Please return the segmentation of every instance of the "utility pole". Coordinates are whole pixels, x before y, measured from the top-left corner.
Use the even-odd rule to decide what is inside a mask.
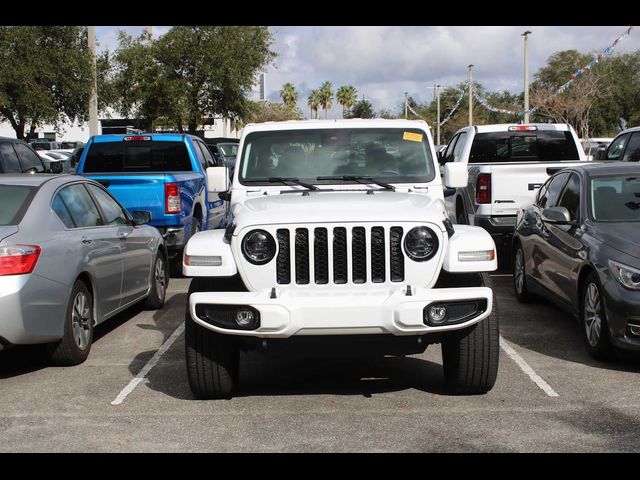
[[[98,135],[99,133],[98,115],[97,96],[97,79],[96,56],[96,31],[95,26],[88,26],[88,40],[92,61],[92,73],[91,88],[89,106],[89,130],[90,136]]]
[[[469,126],[472,126],[473,124],[472,101],[473,103],[472,90],[472,69],[474,65],[470,64],[469,66],[468,64],[468,78],[469,84],[468,88],[469,102]]]
[[[527,30],[522,34],[520,35],[524,37],[524,123],[527,124],[529,123],[529,94],[528,71],[528,35],[533,32]]]
[[[433,87],[427,87],[429,88],[433,88],[434,90],[434,94],[436,98],[437,102],[437,140],[436,145],[440,145],[440,93],[439,88],[440,90],[441,85],[435,83]]]
[[[405,119],[408,119],[408,92],[404,92],[405,98],[405,110],[404,108]]]

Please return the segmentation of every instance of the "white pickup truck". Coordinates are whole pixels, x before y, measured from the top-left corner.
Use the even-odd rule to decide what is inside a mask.
[[[351,120],[268,122],[244,127],[230,191],[226,167],[207,168],[209,191],[230,198],[230,215],[227,230],[211,230],[195,234],[186,245],[182,273],[193,278],[188,295],[185,338],[188,379],[193,393],[200,398],[231,397],[239,380],[239,352],[258,348],[267,353],[284,349],[289,354],[318,348],[323,353],[372,353],[401,355],[422,353],[429,344],[441,343],[445,380],[453,393],[480,394],[493,388],[498,368],[498,319],[492,314],[493,296],[484,272],[496,270],[495,245],[490,235],[478,226],[453,226],[445,212],[443,182],[439,174],[433,142],[425,121],[379,120]],[[452,163],[444,168],[444,184],[449,192],[468,183],[466,166]]]
[[[457,190],[455,195],[447,197],[446,202],[450,218],[460,224],[481,226],[493,236],[497,245],[509,245],[514,230],[518,209],[524,208],[533,203],[538,190],[550,176],[561,169],[576,165],[587,160],[574,129],[569,124],[498,124],[464,127],[456,133],[438,160],[445,165],[451,162],[464,164],[469,168],[468,186]]]

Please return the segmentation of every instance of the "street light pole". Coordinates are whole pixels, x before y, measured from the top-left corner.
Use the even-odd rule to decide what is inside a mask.
[[[440,90],[439,92],[440,85],[436,85],[436,89],[437,107],[437,144],[440,145]]]
[[[404,108],[405,119],[408,119],[408,92],[404,92],[405,98],[405,110]]]
[[[88,26],[88,42],[91,53],[92,65],[92,71],[91,88],[89,106],[89,130],[90,136],[98,135],[99,133],[97,97],[97,84],[96,51],[96,33],[95,26]]]
[[[533,32],[527,30],[522,34],[520,35],[524,37],[524,123],[527,124],[529,123],[529,94],[528,71],[528,35]]]
[[[469,66],[468,64],[468,78],[469,84],[468,88],[469,102],[469,126],[473,126],[473,112],[472,114],[473,109],[472,104],[473,100],[472,93],[472,69],[474,65],[470,64]]]

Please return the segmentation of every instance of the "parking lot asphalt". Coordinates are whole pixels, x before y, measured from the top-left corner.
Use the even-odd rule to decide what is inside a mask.
[[[49,367],[36,347],[22,347],[0,353],[0,452],[455,452],[640,452],[640,359],[628,359],[605,364],[590,358],[584,349],[577,322],[545,301],[520,306],[513,296],[509,274],[493,275],[502,341],[498,379],[493,391],[481,396],[451,396],[444,389],[439,345],[431,346],[420,356],[349,359],[322,357],[268,357],[256,352],[241,356],[240,391],[232,400],[204,401],[194,399],[187,384],[182,326],[189,279],[172,279],[165,308],[154,313],[133,307],[97,328],[96,339],[87,362],[75,367]],[[135,384],[130,384],[143,369],[146,375]]]

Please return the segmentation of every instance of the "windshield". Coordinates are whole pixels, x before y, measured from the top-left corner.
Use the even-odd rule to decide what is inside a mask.
[[[17,225],[21,220],[24,213],[27,209],[36,190],[36,187],[17,185],[0,185],[0,205],[3,205],[0,209],[0,226]]]
[[[376,177],[390,183],[407,182],[428,182],[433,180],[435,173],[426,135],[422,130],[394,128],[342,128],[338,129],[325,129],[255,132],[247,135],[243,146],[240,182],[273,177],[293,177],[313,183],[335,183],[336,180],[317,181],[317,177],[351,175]]]
[[[475,135],[471,149],[469,163],[520,162],[550,162],[574,160],[579,160],[579,156],[573,136],[570,131],[558,131],[539,130],[535,131],[517,132],[506,131],[502,132],[480,133]]]
[[[236,156],[237,154],[239,144],[235,143],[229,143],[227,144],[218,144],[218,147],[223,155],[226,156]]]
[[[591,214],[595,221],[600,222],[635,222],[640,221],[640,177],[630,176],[608,176],[593,178],[590,183]]]

